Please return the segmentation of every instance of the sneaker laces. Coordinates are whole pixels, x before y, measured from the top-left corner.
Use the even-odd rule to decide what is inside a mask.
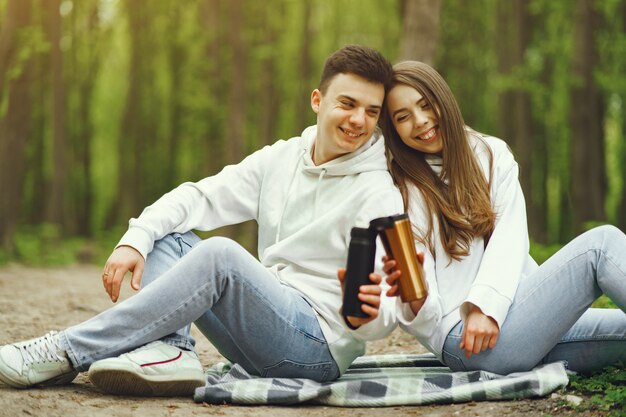
[[[59,344],[58,332],[52,331],[42,337],[38,338],[19,346],[24,361],[24,365],[28,366],[35,363],[56,362],[63,362],[67,361],[66,357],[60,355],[63,351]]]

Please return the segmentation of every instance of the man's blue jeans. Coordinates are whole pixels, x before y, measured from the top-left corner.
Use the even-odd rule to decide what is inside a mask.
[[[314,310],[300,293],[284,285],[243,248],[230,239],[215,237],[202,241],[194,234],[190,232],[183,235],[172,234],[155,243],[155,248],[148,256],[139,293],[91,319],[61,332],[61,342],[76,369],[85,372],[94,361],[119,355],[157,339],[187,349],[193,349],[194,341],[189,334],[189,325],[192,321],[223,355],[253,374],[271,377],[309,378],[318,381],[327,381],[339,377],[339,370],[331,354]]]
[[[459,323],[447,336],[443,351],[444,363],[454,370],[468,370],[481,369],[501,374],[529,370],[539,364],[565,360],[569,369],[580,372],[597,370],[621,360],[626,360],[626,267],[626,236],[617,228],[610,226],[602,226],[580,235],[545,262],[531,275],[521,281],[507,317],[501,329],[495,348],[476,354],[467,359],[459,348],[463,331],[463,322]],[[606,294],[620,309],[589,309],[590,305],[602,294]]]

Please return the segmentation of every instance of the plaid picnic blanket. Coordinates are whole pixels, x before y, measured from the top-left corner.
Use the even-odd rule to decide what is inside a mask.
[[[367,407],[455,403],[484,400],[505,400],[544,396],[568,384],[568,377],[563,363],[559,362],[540,366],[528,372],[516,373],[504,376],[482,371],[453,372],[438,361],[433,354],[419,355],[372,355],[358,358],[341,378],[331,382],[321,383],[306,379],[265,378],[249,375],[240,365],[227,363],[216,364],[206,372],[207,384],[195,390],[194,401],[214,404],[264,404],[285,405],[303,403],[351,407]]]

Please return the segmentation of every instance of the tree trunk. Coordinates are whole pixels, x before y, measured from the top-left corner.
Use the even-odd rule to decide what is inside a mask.
[[[535,190],[542,190],[545,179],[545,173],[543,166],[545,159],[545,154],[536,150],[537,124],[532,118],[531,99],[529,91],[511,86],[499,94],[499,107],[498,134],[511,145],[520,166],[520,180],[526,199],[529,229],[531,237],[536,241],[545,242],[546,215],[545,198],[538,196]],[[528,12],[529,0],[512,0],[497,3],[496,32],[500,34],[496,40],[498,60],[499,73],[514,80],[515,72],[520,70],[524,64],[524,57],[530,41],[531,18]]]
[[[33,86],[32,126],[33,124],[29,147],[33,152],[27,162],[28,166],[28,172],[31,177],[31,195],[24,208],[26,216],[24,220],[26,224],[35,225],[45,222],[46,216],[45,208],[49,199],[49,185],[45,173],[46,147],[45,143],[47,127],[47,116],[49,108],[46,104],[50,95],[49,69],[50,63],[49,53],[39,53],[33,63]]]
[[[0,196],[0,244],[6,252],[13,253],[15,249],[14,238],[20,219],[21,207],[26,169],[26,143],[31,131],[31,123],[33,67],[32,58],[22,64],[21,72],[15,77],[4,83],[5,87],[0,92],[3,96],[1,101],[7,100],[7,107],[4,116],[0,121]],[[30,25],[32,5],[30,0],[9,0],[7,5],[6,22],[0,34],[0,45],[6,49],[1,51],[3,67],[0,73],[0,80],[5,80],[6,72],[20,57],[20,49],[26,46],[15,40],[17,33]]]
[[[75,53],[74,65],[75,71],[74,83],[76,90],[77,106],[74,110],[78,115],[74,123],[75,127],[72,139],[74,154],[74,164],[79,175],[73,178],[72,195],[75,217],[75,233],[84,236],[92,236],[92,221],[94,197],[94,192],[92,184],[92,159],[91,154],[94,129],[91,113],[92,100],[98,71],[101,63],[98,32],[98,2],[93,1],[76,4],[72,19],[74,23],[75,37],[81,36],[73,49]],[[76,21],[78,15],[88,23],[81,29],[76,28]],[[81,60],[75,55],[80,53]]]
[[[20,26],[20,25],[24,23],[18,20],[18,15],[21,14],[28,13],[29,19],[31,6],[29,1],[20,11],[20,1],[9,1],[6,7],[6,14],[1,23],[0,30],[0,94],[5,93],[5,87],[6,75],[9,68],[14,51],[15,35]],[[24,18],[22,15],[20,18]]]
[[[277,88],[278,78],[276,74],[277,67],[276,64],[280,59],[280,54],[273,48],[271,53],[268,53],[261,62],[260,108],[259,133],[259,147],[273,143],[276,139],[275,135],[275,131],[277,123],[279,99],[279,93]],[[263,41],[265,45],[276,45],[279,38],[279,31],[278,24],[284,23],[285,15],[284,4],[277,5],[271,16],[267,16],[267,24],[264,31]],[[306,74],[302,74],[303,78]]]
[[[66,211],[65,196],[67,157],[65,114],[65,88],[63,78],[63,56],[60,48],[61,32],[60,0],[49,0],[44,3],[47,7],[46,14],[48,25],[48,36],[51,47],[50,59],[52,82],[51,87],[52,99],[52,179],[50,197],[47,208],[47,221],[60,226],[61,231],[65,232],[66,224],[65,215]]]
[[[186,63],[185,58],[185,50],[178,39],[176,34],[178,28],[182,26],[181,15],[181,3],[175,2],[170,4],[171,9],[170,20],[170,29],[171,37],[169,46],[169,69],[171,80],[171,103],[170,132],[166,139],[168,152],[165,161],[166,166],[165,183],[167,189],[171,189],[178,185],[176,173],[181,136],[182,118],[184,113],[182,91],[182,70]]]
[[[436,53],[439,31],[439,23],[441,7],[441,0],[409,0],[404,3],[403,30],[401,41],[399,60],[414,60],[421,61],[434,67],[435,65]]]
[[[621,201],[619,206],[618,223],[619,226],[622,231],[626,231],[626,184],[623,184],[622,189]],[[626,4],[622,3],[620,9],[621,11],[622,27],[626,31]],[[626,116],[622,115],[622,139],[626,139]],[[622,179],[626,180],[626,164],[622,163]],[[626,91],[622,91],[621,98],[622,106],[624,106],[626,102]],[[622,145],[622,161],[626,161],[626,146]]]
[[[202,151],[204,162],[199,173],[205,176],[213,175],[222,168],[225,157],[223,111],[221,104],[226,94],[224,74],[224,68],[222,60],[222,46],[225,42],[223,34],[222,9],[220,0],[206,0],[203,4],[202,25],[206,34],[206,61],[208,65],[206,77],[206,96],[212,98],[207,111],[207,127],[202,144]]]
[[[309,124],[310,116],[312,113],[310,105],[310,95],[312,88],[311,84],[312,76],[312,66],[311,48],[314,35],[312,16],[312,5],[311,0],[303,0],[302,4],[303,10],[302,19],[302,39],[299,58],[299,71],[300,77],[298,83],[298,87],[297,96],[299,101],[296,104],[298,110],[296,114],[296,133],[302,132]]]
[[[602,221],[606,219],[604,205],[606,190],[603,133],[604,108],[600,90],[594,79],[594,71],[599,55],[594,40],[594,34],[599,25],[600,18],[593,6],[593,0],[577,0],[575,11],[573,73],[575,83],[571,91],[570,123],[572,135],[572,184],[571,188],[573,207],[573,224],[575,233],[585,229],[585,223],[591,221]]]
[[[242,0],[231,0],[228,6],[230,27],[229,30],[229,42],[232,52],[230,89],[228,101],[228,127],[227,140],[228,144],[227,163],[238,163],[243,157],[245,153],[245,133],[246,111],[246,65],[245,46],[242,37],[242,22],[243,18],[242,7]]]

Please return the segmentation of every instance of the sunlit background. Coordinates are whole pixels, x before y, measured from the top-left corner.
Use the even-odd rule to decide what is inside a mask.
[[[521,181],[526,194],[531,236],[537,248],[561,243],[594,224],[609,222],[626,230],[625,137],[626,57],[626,6],[623,0],[65,0],[0,0],[0,255],[0,261],[55,261],[64,256],[92,259],[90,247],[102,241],[107,249],[120,237],[130,217],[137,216],[144,207],[183,181],[196,180],[214,173],[264,145],[300,134],[303,128],[316,122],[308,102],[326,56],[347,43],[362,43],[381,50],[392,62],[416,58],[433,64],[448,81],[459,100],[467,123],[476,129],[502,138],[510,144],[521,166]],[[253,224],[223,231],[255,249]]]

